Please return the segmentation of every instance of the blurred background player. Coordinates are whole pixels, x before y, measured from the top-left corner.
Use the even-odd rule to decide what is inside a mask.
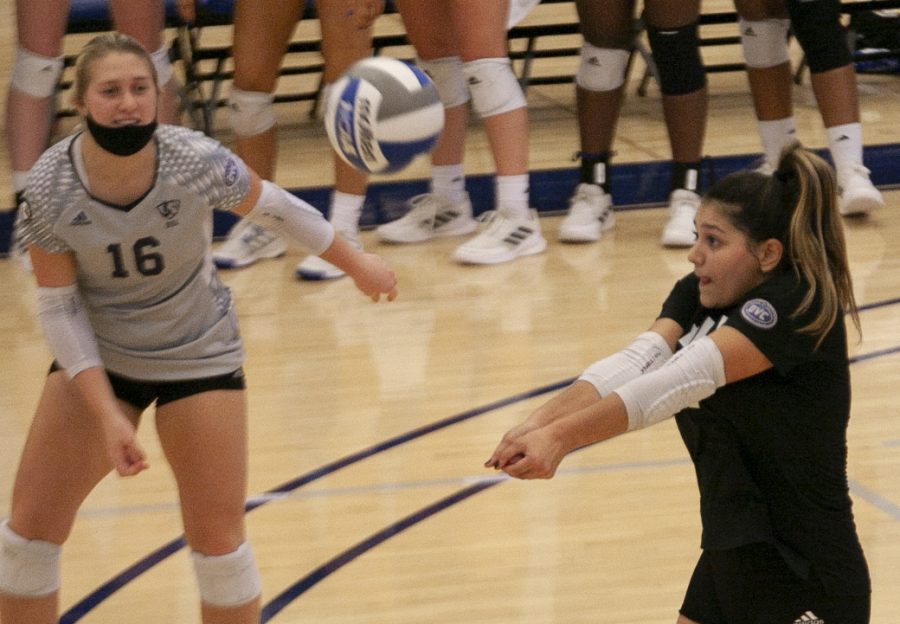
[[[235,152],[264,179],[273,180],[275,176],[278,140],[274,104],[274,94],[283,57],[306,2],[277,0],[236,0],[234,14],[234,79],[230,97],[230,122],[235,135]],[[323,80],[326,90],[352,63],[371,54],[371,23],[380,11],[366,9],[383,3],[373,1],[317,0],[316,7],[321,28],[321,43],[324,60]],[[358,224],[365,200],[367,176],[333,154],[336,183],[329,207],[329,219],[337,231],[356,247],[361,248],[358,238]],[[214,253],[214,262],[221,268],[236,268],[250,265],[258,260],[279,257],[285,253],[286,245],[281,236],[241,219],[231,230],[226,241]],[[298,264],[296,272],[302,279],[328,279],[343,276],[345,272],[315,256],[309,256]]]
[[[70,3],[66,0],[19,0],[15,3],[18,46],[7,93],[6,114],[7,147],[11,166],[11,178],[16,208],[20,205],[30,169],[50,143],[54,120],[56,86],[63,69],[62,43],[68,27]],[[163,0],[108,0],[114,28],[133,37],[150,52],[161,84],[159,118],[161,123],[177,123],[179,116],[177,86],[163,38],[165,8]]]
[[[795,138],[796,127],[792,106],[792,79],[788,40],[789,30],[795,36],[803,51],[810,70],[812,87],[826,131],[827,141],[840,186],[840,212],[846,216],[864,215],[884,205],[884,200],[870,180],[869,171],[863,164],[863,143],[856,77],[845,28],[841,25],[840,0],[736,0],[735,5],[741,17],[740,29],[744,56],[767,167],[773,169],[783,147]]]
[[[494,264],[545,251],[546,244],[537,215],[529,206],[528,139],[528,112],[524,94],[513,72],[508,54],[506,33],[510,14],[509,2],[505,0],[475,2],[470,0],[396,0],[395,5],[403,20],[409,40],[415,48],[419,66],[433,78],[445,108],[445,126],[431,157],[432,166],[430,192],[411,199],[411,211],[400,219],[377,227],[377,235],[383,242],[411,243],[429,240],[435,237],[470,234],[477,226],[465,187],[463,164],[469,101],[484,124],[495,166],[495,210],[489,213],[483,231],[454,250],[455,261],[468,264]]]
[[[589,242],[599,240],[602,231],[614,227],[610,169],[611,151],[624,93],[624,82],[636,35],[633,0],[619,0],[601,3],[590,0],[576,0],[583,40],[580,65],[575,76],[580,139],[580,181],[570,202],[568,214],[561,224],[559,236],[563,242]],[[665,120],[673,159],[669,196],[669,216],[661,237],[662,245],[672,247],[688,247],[694,243],[694,216],[699,205],[699,173],[706,127],[708,99],[705,70],[699,53],[698,30],[700,0],[677,2],[646,0],[643,16],[659,79]]]

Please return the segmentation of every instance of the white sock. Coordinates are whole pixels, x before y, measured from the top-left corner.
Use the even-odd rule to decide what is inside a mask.
[[[529,195],[529,175],[527,174],[496,177],[496,208],[510,218],[528,218],[530,214]]]
[[[857,122],[826,128],[827,140],[836,171],[841,175],[851,170],[856,165],[863,165],[863,150],[861,124]]]
[[[782,119],[758,122],[758,131],[763,147],[766,163],[772,167],[777,168],[781,152],[784,147],[795,138],[796,132],[795,118],[791,116]]]
[[[462,164],[454,164],[452,165],[440,165],[432,166],[430,188],[431,192],[455,204],[462,203],[466,198],[464,169]]]
[[[332,195],[329,220],[338,231],[346,233],[357,233],[359,229],[359,222],[365,199],[365,195],[357,195],[341,192],[335,190]]]

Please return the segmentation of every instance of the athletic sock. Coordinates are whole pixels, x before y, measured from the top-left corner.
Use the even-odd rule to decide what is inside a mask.
[[[530,209],[529,202],[529,174],[502,176],[496,176],[496,206],[503,211],[506,216],[514,218],[528,218]]]
[[[857,122],[825,128],[830,151],[836,170],[840,173],[850,170],[855,165],[863,165],[863,153],[861,124]]]
[[[786,118],[775,120],[758,122],[758,131],[763,147],[766,163],[773,168],[777,168],[782,149],[796,137],[796,128],[795,119],[792,115]]]
[[[359,222],[364,204],[365,200],[365,195],[358,195],[346,193],[338,191],[334,191],[331,198],[330,215],[329,220],[336,229],[343,232],[357,232],[359,228]]]
[[[431,192],[455,204],[459,204],[465,201],[465,183],[464,168],[462,164],[454,164],[452,165],[440,165],[432,166],[430,188]]]
[[[702,161],[690,162],[681,162],[673,161],[670,182],[670,191],[683,189],[699,193],[699,172]]]
[[[580,159],[580,182],[600,186],[605,193],[611,194],[610,183],[608,175],[609,165],[611,156],[610,152],[592,153],[581,152],[579,155]]]

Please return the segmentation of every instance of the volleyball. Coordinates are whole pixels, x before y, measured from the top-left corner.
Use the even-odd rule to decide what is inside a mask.
[[[369,173],[387,173],[397,171],[405,167],[418,155],[429,152],[438,140],[444,124],[444,110],[437,91],[430,78],[419,68],[399,60],[386,57],[369,57],[354,64],[328,90],[324,121],[327,134],[333,147],[343,160],[359,170]]]

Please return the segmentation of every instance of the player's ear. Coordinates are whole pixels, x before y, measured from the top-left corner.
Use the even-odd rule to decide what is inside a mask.
[[[771,272],[780,265],[784,252],[783,244],[778,240],[774,238],[770,238],[760,244],[757,250],[757,256],[759,260],[761,270],[765,273]]]

